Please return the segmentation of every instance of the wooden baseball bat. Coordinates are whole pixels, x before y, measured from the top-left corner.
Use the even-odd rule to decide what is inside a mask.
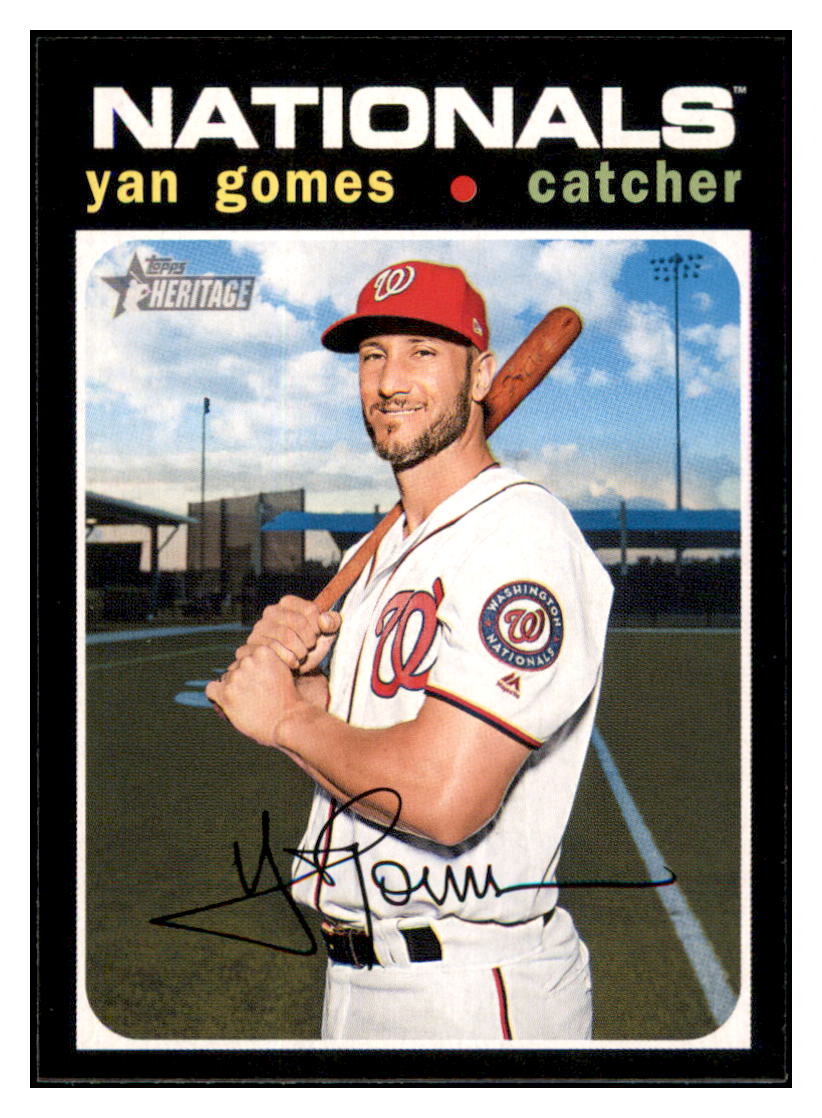
[[[485,401],[485,434],[489,437],[521,402],[545,377],[578,336],[582,328],[580,316],[571,308],[559,307],[550,311],[532,331],[497,373]],[[320,611],[328,610],[348,591],[377,550],[380,542],[402,513],[402,507],[399,501],[384,517],[345,565],[339,570],[314,600]]]

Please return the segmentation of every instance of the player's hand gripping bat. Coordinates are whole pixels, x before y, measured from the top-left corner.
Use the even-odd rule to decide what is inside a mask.
[[[489,437],[521,402],[545,377],[578,336],[582,328],[581,318],[572,308],[558,307],[549,312],[533,330],[497,373],[485,400],[485,434]],[[401,514],[403,506],[398,502],[385,516],[351,558],[335,575],[314,600],[320,611],[326,611],[349,590],[375,553],[382,539]]]

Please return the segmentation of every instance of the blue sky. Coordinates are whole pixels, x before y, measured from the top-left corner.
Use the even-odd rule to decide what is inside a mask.
[[[584,332],[546,381],[501,428],[491,442],[497,456],[548,487],[573,507],[613,507],[623,498],[632,506],[674,507],[674,365],[672,284],[655,281],[651,260],[678,252],[702,255],[700,275],[680,283],[680,359],[682,402],[683,503],[688,507],[740,507],[739,284],[726,256],[703,242],[688,240],[514,238],[497,235],[455,239],[378,238],[365,233],[344,238],[251,235],[243,239],[124,240],[94,263],[87,280],[80,367],[86,395],[86,485],[90,490],[180,512],[199,498],[202,398],[209,396],[207,497],[230,496],[272,489],[305,487],[307,508],[326,511],[386,509],[397,499],[390,469],[374,457],[361,425],[354,358],[322,350],[319,334],[334,319],[352,311],[360,287],[383,266],[406,259],[431,259],[461,266],[487,300],[492,347],[503,362],[543,314],[556,305],[571,304],[584,316]],[[113,318],[117,295],[102,277],[123,274],[135,251],[142,260],[153,252],[186,262],[186,274],[252,274],[259,277],[249,311],[128,311]],[[179,563],[180,550],[169,549],[166,562]]]

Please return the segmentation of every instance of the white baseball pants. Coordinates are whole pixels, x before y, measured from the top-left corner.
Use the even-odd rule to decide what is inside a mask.
[[[411,963],[400,927],[413,921],[375,920],[374,947],[382,965],[368,969],[328,962],[322,1036],[330,1040],[416,1041],[438,1039],[464,1043],[471,1040],[494,1041],[590,1039],[592,1027],[591,983],[588,951],[566,910],[557,907],[547,925],[541,917],[520,925],[473,924],[450,917],[430,923],[442,945],[442,960]]]

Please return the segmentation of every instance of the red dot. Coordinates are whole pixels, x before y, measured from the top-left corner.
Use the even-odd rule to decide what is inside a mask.
[[[452,196],[456,201],[464,203],[473,199],[477,192],[477,185],[474,179],[466,175],[460,175],[453,180],[450,187],[450,191]]]

